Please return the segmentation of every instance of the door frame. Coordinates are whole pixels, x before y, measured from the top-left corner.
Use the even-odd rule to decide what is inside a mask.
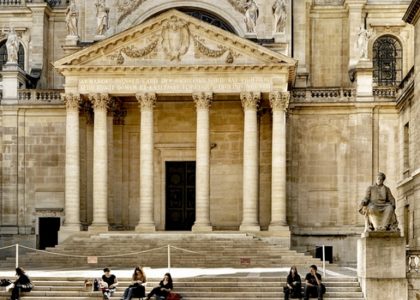
[[[160,199],[156,200],[159,207],[155,207],[155,219],[156,229],[160,231],[165,231],[166,225],[166,161],[172,162],[181,161],[196,161],[196,150],[195,143],[183,143],[181,144],[155,144],[155,148],[158,152],[156,156],[159,163],[155,165],[155,174],[160,174],[159,180],[156,184],[155,191],[158,191],[160,188]]]

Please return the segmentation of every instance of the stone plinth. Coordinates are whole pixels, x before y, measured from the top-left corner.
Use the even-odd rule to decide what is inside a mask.
[[[3,67],[1,74],[2,75],[3,91],[3,97],[2,104],[17,104],[18,96],[18,90],[20,87],[25,85],[25,75],[23,70],[15,63],[6,63]]]
[[[355,71],[356,91],[357,101],[373,101],[373,65],[371,61],[361,59],[355,67]]]
[[[358,269],[357,267],[359,281],[366,299],[368,300],[385,299],[399,299],[401,300],[408,299],[408,289],[406,277],[405,248],[405,240],[399,233],[379,232],[364,233],[358,241]]]

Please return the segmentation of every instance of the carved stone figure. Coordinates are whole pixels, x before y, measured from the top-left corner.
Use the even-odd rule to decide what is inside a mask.
[[[72,36],[78,36],[78,11],[76,5],[75,0],[71,0],[69,5],[66,10],[66,19],[65,17],[67,30],[67,35]]]
[[[164,51],[167,56],[171,61],[175,60],[180,61],[181,57],[188,51],[190,44],[190,34],[188,26],[185,22],[176,18],[172,18],[163,25],[162,32],[162,46]]]
[[[14,28],[12,27],[11,26],[6,43],[7,55],[7,63],[16,63],[18,62],[18,58],[19,42],[17,34]]]
[[[255,29],[257,20],[259,15],[259,10],[257,5],[254,0],[249,0],[245,5],[246,10],[244,19],[246,26],[247,32],[251,33],[255,33]]]
[[[274,32],[284,32],[286,24],[287,16],[287,11],[286,0],[276,0],[272,8],[274,19]]]
[[[374,231],[399,231],[398,224],[395,213],[395,200],[389,188],[383,184],[386,177],[382,172],[378,173],[376,183],[373,185],[368,187],[365,197],[360,203],[359,212],[365,216],[365,232]]]
[[[359,58],[362,59],[367,59],[368,57],[368,41],[372,34],[372,31],[365,29],[362,27],[359,28],[359,29],[357,41],[357,48],[359,52]]]
[[[98,0],[95,4],[97,12],[96,14],[97,24],[96,34],[99,35],[104,35],[104,33],[108,30],[109,26],[109,9],[106,5],[105,0]]]

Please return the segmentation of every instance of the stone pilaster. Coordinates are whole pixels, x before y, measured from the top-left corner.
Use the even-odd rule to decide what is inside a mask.
[[[107,122],[107,109],[110,98],[108,94],[92,94],[88,96],[92,103],[94,111],[94,143],[93,147],[94,151],[93,164],[93,220],[92,224],[89,228],[89,231],[108,231],[108,145]]]
[[[196,218],[192,230],[195,231],[212,231],[212,227],[210,221],[210,134],[209,109],[213,97],[212,93],[206,93],[197,93],[193,94],[193,99],[196,105],[197,113],[196,151]]]
[[[272,109],[273,116],[272,121],[272,171],[271,194],[271,222],[269,226],[270,231],[283,229],[287,226],[286,213],[286,133],[286,113],[289,103],[290,94],[287,92],[274,92],[270,94],[270,105]]]
[[[257,114],[257,110],[261,95],[260,93],[252,92],[243,92],[240,96],[244,112],[244,132],[243,177],[243,215],[242,222],[240,226],[240,231],[259,231],[260,227],[258,221],[258,135]]]
[[[62,94],[66,107],[66,145],[65,168],[65,214],[64,223],[59,232],[59,242],[63,241],[72,234],[81,230],[80,217],[80,159],[79,136],[79,109],[81,101],[80,95],[68,94]]]
[[[345,0],[345,6],[348,10],[348,14],[349,40],[350,41],[349,46],[349,65],[351,68],[356,65],[359,59],[359,52],[356,46],[357,37],[360,26],[364,26],[364,21],[362,13],[363,13],[363,9],[367,2],[367,0]]]
[[[139,103],[141,116],[140,133],[140,211],[139,222],[136,227],[136,231],[144,231],[148,232],[156,230],[154,219],[154,196],[153,192],[154,186],[154,176],[153,167],[154,155],[153,157],[154,145],[153,118],[153,111],[156,101],[156,93],[137,93],[136,97]]]

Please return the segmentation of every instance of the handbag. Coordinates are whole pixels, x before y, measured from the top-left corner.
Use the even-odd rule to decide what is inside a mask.
[[[171,292],[167,295],[166,300],[178,300],[182,299],[182,296],[179,294],[172,292]]]

